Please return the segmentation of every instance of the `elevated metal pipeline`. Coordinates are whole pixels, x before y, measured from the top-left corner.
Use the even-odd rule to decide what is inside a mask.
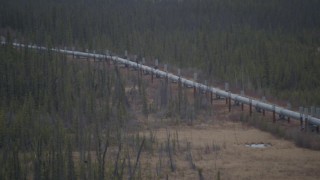
[[[162,71],[151,67],[116,56],[114,56],[107,54],[100,54],[84,52],[75,51],[63,49],[56,48],[48,49],[49,48],[33,45],[26,45],[17,43],[13,43],[13,46],[22,48],[27,47],[32,49],[43,50],[48,50],[68,55],[80,56],[83,57],[101,59],[108,59],[113,61],[117,63],[123,64],[133,68],[140,69],[146,72],[162,77],[167,78],[172,81],[179,82],[184,85],[188,87],[193,87],[201,91],[210,92],[222,97],[229,98],[234,101],[249,105],[250,105],[251,103],[252,107],[256,107],[266,111],[274,112],[280,115],[286,116],[296,120],[308,121],[308,123],[318,126],[320,126],[320,119],[312,116],[300,113],[272,104],[264,102],[248,97],[243,96],[222,90],[218,88],[212,87],[175,75],[171,73]],[[5,42],[1,42],[1,44],[5,44]]]

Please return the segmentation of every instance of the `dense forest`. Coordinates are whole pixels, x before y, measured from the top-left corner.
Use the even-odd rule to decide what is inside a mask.
[[[219,82],[229,82],[238,89],[257,91],[260,95],[271,96],[292,102],[295,106],[320,106],[320,0],[271,0],[267,1],[257,0],[31,0],[2,0],[0,8],[0,35],[10,42],[32,43],[49,47],[74,47],[79,50],[103,52],[107,49],[114,53],[122,55],[125,50],[151,61],[157,57],[161,63],[167,63],[175,68],[190,69],[199,73],[200,81]],[[63,55],[56,54],[50,51],[39,52],[25,48],[17,49],[8,44],[0,46],[0,179],[106,179],[141,178],[141,168],[138,162],[142,148],[153,147],[153,141],[126,132],[133,115],[125,89],[126,81],[116,66],[110,68],[106,62],[93,63],[89,60],[74,61]],[[138,79],[140,93],[139,100],[143,104],[142,111],[146,117],[151,109],[145,101],[146,86]],[[192,116],[188,102],[185,102],[184,115],[180,112],[180,117]],[[168,139],[167,151],[171,163],[170,144]],[[181,111],[180,100],[184,98],[179,91],[179,107],[177,111]],[[167,106],[178,106],[171,102],[165,102]],[[117,147],[118,151],[108,151],[110,147]],[[106,160],[107,151],[110,159]]]
[[[53,44],[57,46],[77,47],[78,49],[103,50],[108,49],[116,53],[123,54],[124,50],[149,58],[159,58],[161,63],[168,63],[177,67],[194,67],[203,73],[203,77],[209,80],[214,80],[228,81],[240,88],[258,90],[265,95],[274,95],[297,105],[319,105],[320,101],[318,94],[320,85],[319,77],[320,17],[320,2],[316,0],[307,1],[299,0],[266,1],[236,0],[225,1],[219,0],[119,0],[84,0],[78,1],[70,0],[66,1],[52,0],[35,0],[31,2],[21,0],[3,1],[0,11],[0,26],[4,37],[7,30],[14,38],[23,42],[30,42],[44,45]]]
[[[104,134],[111,129],[118,129],[113,126],[122,127],[126,118],[124,96],[121,92],[123,86],[119,83],[114,86],[115,81],[121,82],[121,77],[102,68],[98,69],[85,63],[67,62],[65,57],[48,52],[41,54],[27,50],[18,51],[9,46],[0,48],[1,62],[0,66],[1,74],[0,148],[1,155],[0,160],[1,164],[0,179],[23,179],[27,178],[40,179],[75,179],[75,170],[72,153],[76,148],[79,153],[80,166],[75,165],[80,169],[87,165],[91,166],[91,162],[83,164],[91,150],[97,148],[97,157],[102,158],[104,149],[108,149]],[[82,174],[89,170],[77,172],[77,174],[92,180],[95,177]],[[87,140],[91,135],[95,137],[93,142]],[[101,176],[105,173],[96,171],[95,175]],[[99,159],[100,166],[106,161]],[[109,106],[114,103],[113,111]],[[27,164],[32,162],[33,166]],[[116,116],[117,121],[113,120]]]

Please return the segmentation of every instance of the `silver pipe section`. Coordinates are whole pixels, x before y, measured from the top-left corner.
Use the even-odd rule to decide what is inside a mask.
[[[26,45],[17,43],[13,43],[13,46],[18,47],[27,47],[32,49],[43,50],[47,50],[68,55],[80,56],[88,58],[105,59],[109,59],[117,63],[123,64],[133,68],[139,69],[152,74],[162,77],[166,78],[173,81],[178,82],[188,87],[193,87],[199,90],[206,92],[210,92],[222,97],[229,98],[234,101],[249,105],[251,104],[253,106],[267,111],[274,112],[280,115],[286,116],[297,120],[301,119],[305,121],[306,120],[310,123],[314,125],[320,126],[320,119],[312,116],[300,113],[272,104],[264,102],[248,97],[243,96],[225,91],[218,88],[212,87],[199,83],[187,79],[179,76],[177,76],[171,73],[166,72],[144,65],[116,56],[92,53],[75,51],[63,49],[56,48],[48,49],[49,48],[33,45]],[[5,42],[1,42],[1,44],[5,44]]]

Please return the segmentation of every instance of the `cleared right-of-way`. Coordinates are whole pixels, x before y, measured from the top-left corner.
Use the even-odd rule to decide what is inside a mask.
[[[108,54],[101,54],[77,51],[64,49],[55,48],[47,49],[49,48],[33,45],[26,45],[18,43],[13,43],[13,46],[18,47],[27,47],[33,49],[41,50],[46,51],[51,51],[68,55],[79,56],[89,58],[93,58],[103,60],[110,60],[116,63],[126,65],[126,66],[141,70],[149,74],[168,79],[169,80],[180,83],[185,86],[192,87],[198,90],[206,92],[215,94],[218,96],[228,98],[236,102],[248,105],[251,107],[259,108],[259,109],[275,113],[286,117],[304,122],[303,124],[307,124],[315,126],[319,129],[320,123],[320,119],[316,117],[310,115],[306,113],[298,112],[273,104],[238,94],[233,93],[217,88],[196,82],[168,72],[160,70],[156,68],[147,66],[140,63],[131,61],[127,59],[112,55]],[[4,41],[2,44],[6,44]]]

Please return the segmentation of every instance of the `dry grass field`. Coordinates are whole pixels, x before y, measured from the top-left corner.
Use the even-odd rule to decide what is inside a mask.
[[[188,126],[182,125],[155,130],[155,136],[159,143],[166,143],[169,133],[177,144],[174,157],[176,166],[176,172],[170,172],[168,166],[163,170],[165,175],[167,172],[169,179],[199,179],[199,169],[202,173],[204,179],[218,179],[219,173],[221,179],[319,179],[320,175],[320,152],[296,147],[292,142],[276,138],[271,134],[233,122],[225,122],[217,124],[200,124],[192,126]],[[150,168],[156,170],[156,166],[159,159],[159,153],[144,155],[143,161],[146,169]],[[263,148],[253,148],[244,146],[248,143],[267,143],[272,146]],[[195,168],[194,170],[187,155],[191,152]],[[168,158],[163,158],[165,165],[167,164]],[[189,151],[187,146],[191,146]]]

